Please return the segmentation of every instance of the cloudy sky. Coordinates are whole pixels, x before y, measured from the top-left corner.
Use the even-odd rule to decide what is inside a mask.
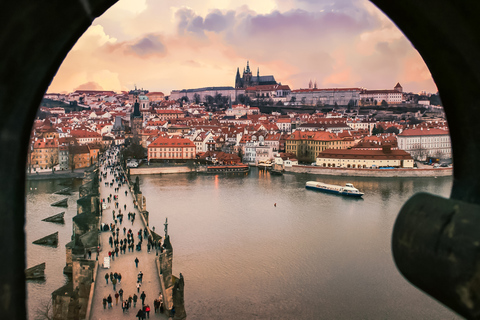
[[[195,88],[209,86],[233,86],[237,67],[242,71],[248,59],[254,73],[260,68],[260,75],[274,75],[276,80],[295,89],[308,87],[309,80],[316,81],[319,88],[343,87],[362,87],[370,89],[391,89],[399,81],[407,92],[418,92],[422,90],[433,93],[437,91],[429,71],[418,53],[398,29],[386,16],[367,0],[184,0],[121,0],[96,20],[80,39],[68,55],[47,92],[70,92],[77,89],[129,90],[137,87],[169,94],[172,89]]]

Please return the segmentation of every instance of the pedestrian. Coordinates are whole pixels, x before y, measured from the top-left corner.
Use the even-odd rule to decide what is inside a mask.
[[[141,286],[141,284],[138,280],[136,285],[137,287],[137,293],[139,293],[139,290]]]
[[[117,278],[119,285],[121,282],[122,277],[120,273],[119,272]]]
[[[124,301],[122,303],[122,310],[124,314],[125,312],[127,307],[127,303],[128,302]]]
[[[107,303],[107,299],[105,296],[103,299],[103,306],[105,310],[106,308]]]
[[[106,284],[108,285],[109,274],[107,272],[105,275]]]
[[[116,280],[115,277],[112,281],[113,286],[113,290],[116,291],[117,278]]]
[[[129,309],[132,303],[132,301],[133,299],[131,295],[128,297],[128,305]]]
[[[123,293],[124,293],[123,289],[120,289],[118,293],[119,293],[120,297],[120,298],[123,302]]]
[[[91,250],[88,250],[88,259],[91,259],[91,254],[92,254]]]
[[[114,297],[115,295],[116,305],[118,305],[118,301],[119,297],[120,296],[118,292],[115,292],[115,293]]]
[[[155,299],[154,302],[154,313],[157,313],[159,309],[159,304],[160,304],[158,299]]]
[[[113,300],[110,294],[109,295],[107,298],[108,308],[110,309],[112,306],[112,302]]]
[[[138,320],[142,320],[144,316],[144,313],[142,309],[139,309],[136,316],[138,319]]]
[[[138,301],[138,297],[135,293],[133,296],[133,306],[136,307],[137,299]]]
[[[136,266],[138,269],[138,266],[139,260],[137,256],[134,261],[135,261]]]
[[[142,301],[142,306],[143,306],[145,301],[146,295],[144,291],[143,290],[141,296],[140,294],[140,298]]]
[[[148,319],[149,317],[150,308],[148,304],[144,307],[146,308],[144,309],[147,316]]]

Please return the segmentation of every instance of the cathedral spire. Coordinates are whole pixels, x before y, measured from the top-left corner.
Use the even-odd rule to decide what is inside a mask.
[[[241,88],[243,86],[242,79],[239,72],[239,68],[237,66],[237,71],[235,81],[235,88]]]
[[[259,67],[257,67],[257,82],[259,79]]]
[[[248,73],[252,72],[250,70],[249,64],[249,62],[247,59],[247,63],[246,72]]]

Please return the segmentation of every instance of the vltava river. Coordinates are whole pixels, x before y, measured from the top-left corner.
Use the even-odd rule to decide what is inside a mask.
[[[332,177],[287,174],[276,177],[253,168],[248,176],[199,175],[191,174],[140,176],[141,189],[147,200],[147,209],[150,213],[150,224],[162,236],[166,216],[174,252],[174,274],[182,273],[185,278],[185,300],[188,319],[454,319],[455,314],[410,285],[397,271],[391,256],[391,233],[396,216],[404,202],[415,193],[421,191],[449,197],[452,178],[385,179]],[[65,244],[69,242],[72,233],[71,220],[76,211],[78,192],[69,197],[69,206],[66,210],[64,226],[39,221],[45,217],[65,210],[51,207],[50,203],[64,198],[50,193],[63,188],[58,181],[29,181],[27,185],[27,261],[28,267],[47,260],[46,282],[28,282],[29,306],[29,318],[33,319],[33,312],[42,300],[48,299],[53,291],[66,283],[62,271],[65,264]],[[316,180],[334,184],[352,183],[366,194],[363,199],[357,200],[305,190],[305,181]],[[48,248],[30,244],[34,240],[59,230],[59,248]]]
[[[274,176],[253,168],[248,176],[180,175],[140,176],[141,188],[147,200],[147,209],[150,213],[150,224],[162,235],[164,220],[168,216],[169,230],[174,250],[174,274],[181,272],[185,278],[185,292],[186,308],[189,319],[450,319],[456,317],[453,313],[410,285],[397,271],[391,255],[391,233],[396,216],[407,199],[415,193],[422,191],[448,197],[453,183],[451,178],[384,179],[333,177],[286,174],[282,176]],[[366,194],[362,200],[352,199],[305,190],[305,181],[315,180],[342,185],[349,181]]]

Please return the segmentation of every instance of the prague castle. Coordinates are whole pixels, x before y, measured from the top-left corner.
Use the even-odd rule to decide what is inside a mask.
[[[261,85],[274,85],[278,83],[275,80],[273,75],[261,76],[259,74],[259,68],[257,68],[257,75],[253,77],[249,65],[249,61],[247,61],[247,65],[244,69],[242,78],[240,75],[239,68],[237,70],[235,81],[235,89],[245,89],[249,87]]]

